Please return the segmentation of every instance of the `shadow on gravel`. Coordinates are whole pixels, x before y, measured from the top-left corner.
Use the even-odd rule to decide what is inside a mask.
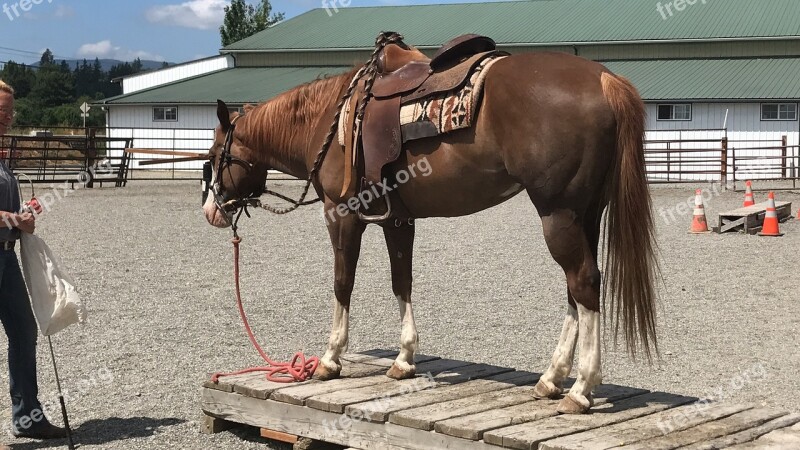
[[[100,445],[116,441],[134,438],[141,438],[155,435],[159,429],[184,423],[186,420],[174,418],[157,419],[146,417],[118,418],[115,417],[101,420],[91,420],[83,423],[77,428],[73,429],[73,441],[77,447],[84,445]],[[13,450],[29,450],[59,447],[66,447],[66,439],[57,439],[59,440],[29,442],[10,445]]]

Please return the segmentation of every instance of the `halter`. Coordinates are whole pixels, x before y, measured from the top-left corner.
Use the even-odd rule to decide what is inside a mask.
[[[221,193],[221,177],[222,171],[233,163],[239,164],[245,167],[248,171],[252,170],[255,166],[247,160],[233,155],[231,150],[237,121],[244,116],[240,115],[233,119],[227,131],[222,151],[220,152],[217,168],[210,183],[210,190],[214,198],[214,202],[217,208],[225,215],[229,222],[233,223],[233,216],[238,212],[237,218],[242,214],[240,210],[254,204],[253,200],[257,198],[260,194],[255,192],[250,195],[242,198],[225,201]],[[213,164],[213,154],[210,159]]]

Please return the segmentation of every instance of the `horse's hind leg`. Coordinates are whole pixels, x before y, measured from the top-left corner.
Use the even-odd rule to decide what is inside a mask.
[[[565,322],[561,338],[552,363],[535,390],[542,398],[556,395],[561,383],[569,373],[576,343],[580,348],[577,380],[567,395],[559,404],[558,411],[562,413],[585,413],[592,404],[591,393],[593,388],[601,382],[600,333],[600,274],[597,264],[597,242],[599,231],[594,215],[589,222],[572,210],[558,209],[542,217],[545,237],[549,250],[566,274],[571,309]]]
[[[534,389],[533,396],[538,399],[549,398],[557,398],[563,391],[563,382],[568,376],[571,371],[573,363],[575,346],[578,336],[578,315],[575,303],[568,289],[568,306],[567,315],[564,321],[560,338],[549,367],[539,380]]]
[[[337,219],[327,224],[334,251],[334,264],[335,278],[334,285],[335,297],[332,329],[326,352],[322,358],[315,374],[315,378],[322,380],[337,378],[342,370],[340,356],[346,349],[348,342],[350,301],[355,279],[356,268],[360,252],[361,240],[365,225],[357,219],[355,215],[350,214],[344,217],[336,215],[327,215]],[[326,203],[325,211],[331,207],[336,208],[335,203],[331,206]]]
[[[396,379],[412,378],[416,372],[414,357],[418,343],[418,336],[413,314],[411,301],[412,279],[413,247],[415,230],[413,225],[405,225],[400,227],[384,226],[384,232],[390,259],[391,267],[393,292],[399,303],[401,319],[401,328],[400,351],[393,365],[387,372],[387,376]]]

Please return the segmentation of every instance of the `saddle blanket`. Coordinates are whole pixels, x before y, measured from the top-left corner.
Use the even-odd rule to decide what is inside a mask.
[[[493,56],[485,59],[479,63],[464,86],[457,90],[443,93],[401,104],[400,119],[402,142],[439,135],[457,130],[471,127],[477,114],[477,110],[480,104],[485,79],[490,67],[506,56]],[[352,122],[347,119],[350,113],[350,102],[346,102],[342,109],[338,132],[338,138],[340,145],[345,146],[345,125]]]

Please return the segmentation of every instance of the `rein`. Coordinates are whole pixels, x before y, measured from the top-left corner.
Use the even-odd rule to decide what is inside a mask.
[[[231,149],[236,122],[241,116],[235,117],[227,132],[217,172],[211,184],[211,189],[216,206],[224,215],[232,206],[231,223],[233,232],[235,292],[238,310],[249,339],[267,366],[249,368],[234,372],[222,373],[214,373],[211,378],[212,382],[218,383],[221,376],[229,376],[257,372],[266,372],[267,381],[279,383],[302,382],[311,379],[320,362],[317,356],[307,357],[301,352],[297,352],[289,362],[276,362],[271,359],[258,343],[250,326],[242,303],[240,287],[240,244],[242,240],[238,234],[238,222],[243,212],[249,217],[248,206],[258,207],[276,214],[287,214],[302,206],[313,204],[321,199],[305,201],[308,191],[322,164],[338,128],[342,107],[352,96],[361,77],[367,75],[365,93],[358,106],[356,120],[361,122],[376,77],[378,73],[377,66],[380,51],[387,45],[402,40],[402,36],[397,33],[381,32],[376,40],[375,49],[367,63],[357,72],[337,106],[332,125],[313,164],[300,198],[295,200],[281,194],[266,189],[262,192],[289,202],[291,206],[284,208],[277,208],[263,203],[255,196],[223,203],[220,191],[221,185],[218,178],[222,172],[223,164],[235,162],[253,168],[252,164],[231,154]]]

